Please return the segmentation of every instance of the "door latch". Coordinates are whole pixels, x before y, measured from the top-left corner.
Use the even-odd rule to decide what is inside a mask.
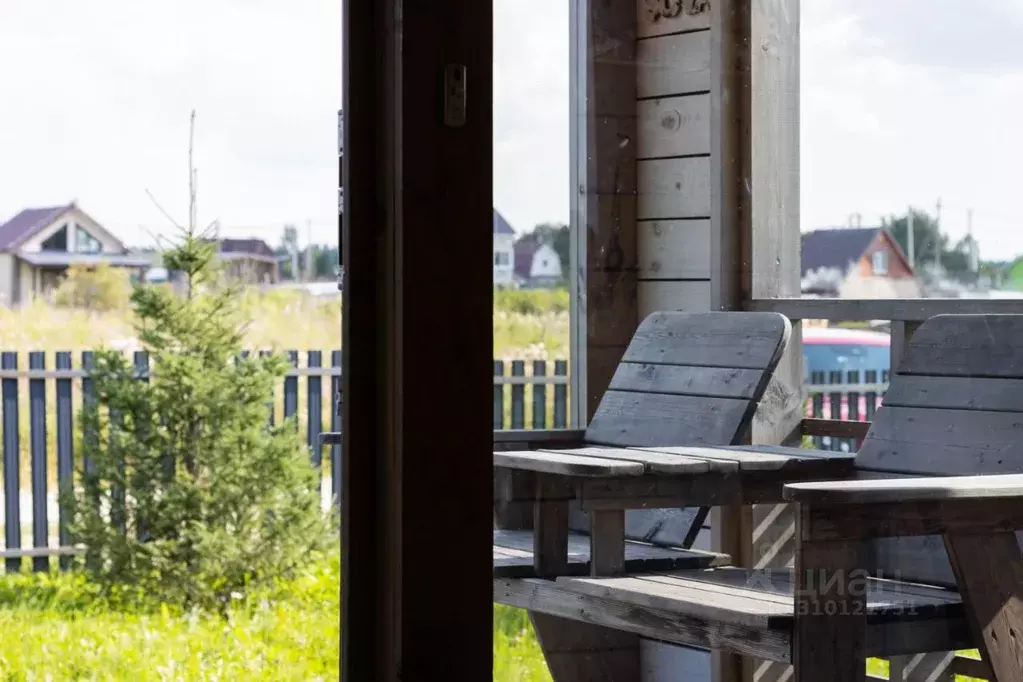
[[[445,125],[456,128],[464,126],[466,118],[466,66],[459,64],[450,64],[445,68],[444,91],[444,113]]]

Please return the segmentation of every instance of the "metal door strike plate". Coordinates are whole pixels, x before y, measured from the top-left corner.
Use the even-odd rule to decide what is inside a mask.
[[[445,125],[456,128],[464,126],[466,118],[466,66],[458,64],[450,64],[445,68],[444,91],[444,119]]]

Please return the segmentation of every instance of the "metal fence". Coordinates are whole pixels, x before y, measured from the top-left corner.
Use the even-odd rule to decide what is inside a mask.
[[[806,415],[812,418],[831,419],[847,421],[872,421],[875,413],[882,401],[890,380],[889,370],[869,370],[864,372],[856,371],[811,372],[805,385],[807,397]],[[811,440],[813,448],[854,453],[859,445],[855,440],[814,436]]]

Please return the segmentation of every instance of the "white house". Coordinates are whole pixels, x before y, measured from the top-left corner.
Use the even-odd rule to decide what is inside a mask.
[[[564,275],[562,262],[558,253],[550,244],[539,242],[529,238],[524,238],[514,245],[514,276],[517,284],[522,287],[535,288],[552,287],[562,281]]]
[[[122,242],[73,203],[61,206],[25,209],[0,226],[0,304],[11,306],[27,302],[36,296],[45,296],[55,289],[70,266],[106,264],[131,270],[141,277],[151,264],[148,258],[130,254]]]
[[[514,286],[514,248],[515,232],[501,214],[495,209],[493,213],[493,282],[494,286],[509,287]]]

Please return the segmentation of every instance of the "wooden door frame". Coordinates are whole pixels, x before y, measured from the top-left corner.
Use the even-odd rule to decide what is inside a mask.
[[[342,524],[342,678],[346,680],[480,680],[492,675],[492,592],[491,575],[492,463],[491,396],[492,388],[492,3],[472,0],[433,0],[428,3],[403,3],[399,0],[343,0],[344,226],[342,237],[345,276],[343,309],[344,477]],[[452,63],[466,67],[466,122],[460,127],[445,125],[443,98],[445,68]],[[459,262],[457,271],[437,264]]]

